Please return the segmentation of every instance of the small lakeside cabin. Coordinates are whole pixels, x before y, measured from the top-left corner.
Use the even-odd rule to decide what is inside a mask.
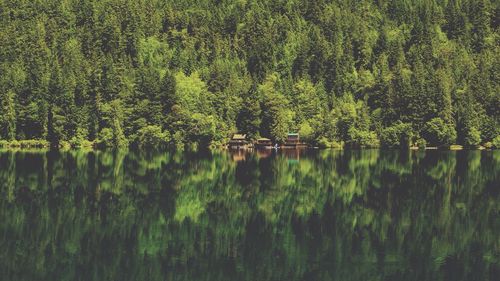
[[[298,133],[289,133],[287,136],[287,138],[284,144],[284,147],[291,148],[305,147],[308,146],[304,143],[300,142],[300,137]]]
[[[246,138],[246,134],[234,134],[228,144],[229,148],[238,149],[243,148],[247,148],[249,145],[249,143]]]
[[[265,138],[258,138],[254,144],[255,148],[270,149],[273,147],[273,144],[271,139]]]

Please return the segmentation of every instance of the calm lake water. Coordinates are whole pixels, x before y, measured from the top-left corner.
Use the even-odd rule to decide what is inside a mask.
[[[344,151],[323,151],[239,153],[225,151],[208,153],[98,152],[73,151],[65,152],[25,152],[0,151],[0,280],[6,280],[232,280],[264,281],[269,280],[500,280],[500,151],[445,151],[407,152],[376,150]]]

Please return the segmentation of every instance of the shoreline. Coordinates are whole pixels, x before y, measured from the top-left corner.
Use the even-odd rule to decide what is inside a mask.
[[[0,140],[0,150],[16,150],[20,151],[41,150],[55,150],[59,151],[78,150],[91,150],[95,151],[116,150],[114,149],[123,150],[135,149],[144,150],[185,150],[189,151],[191,149],[161,148],[141,148],[132,146],[122,147],[96,147],[93,142],[89,142],[90,145],[78,146],[73,146],[68,143],[65,143],[56,147],[51,146],[50,142],[43,140],[32,140],[12,141]],[[437,146],[429,146],[424,148],[413,146],[407,148],[395,147],[316,147],[318,146],[292,148],[288,147],[278,147],[278,150],[397,150],[420,151],[459,151],[466,150],[466,151],[499,150],[500,149],[495,147],[487,148],[481,145],[474,147],[467,147],[455,144],[453,145],[439,147]],[[207,150],[217,150],[240,151],[250,151],[277,150],[274,148],[230,148],[226,146],[215,146],[213,147],[208,147],[205,149],[198,149],[194,151]]]

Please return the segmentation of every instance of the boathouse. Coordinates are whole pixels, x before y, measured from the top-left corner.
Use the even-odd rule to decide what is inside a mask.
[[[285,142],[285,145],[288,146],[295,146],[299,144],[300,142],[300,138],[298,133],[288,133],[287,138]]]
[[[284,147],[293,148],[303,148],[307,147],[307,144],[303,142],[300,141],[300,138],[298,133],[290,133],[287,135],[287,139],[285,140]]]
[[[272,148],[273,144],[271,139],[265,138],[260,138],[256,140],[255,145],[256,148]]]
[[[248,144],[248,142],[246,138],[246,134],[234,134],[230,141],[229,140],[229,144],[228,144],[230,148],[243,148],[247,146]]]

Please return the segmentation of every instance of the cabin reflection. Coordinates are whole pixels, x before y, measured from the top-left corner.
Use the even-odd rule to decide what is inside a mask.
[[[249,152],[248,150],[236,149],[230,149],[229,152],[233,161],[237,162],[246,161],[247,157],[247,155]]]
[[[296,148],[297,149],[282,149],[280,154],[286,157],[288,161],[288,163],[298,163],[300,160],[300,154],[305,150]]]
[[[278,155],[287,159],[289,163],[295,163],[299,162],[301,157],[302,157],[307,153],[307,149],[303,148],[289,148],[285,149],[281,149],[277,150],[271,149],[231,149],[227,150],[230,155],[231,159],[235,162],[247,161],[250,157],[255,157],[258,159],[263,159],[272,158],[273,155]]]
[[[262,159],[268,158],[269,157],[273,154],[273,150],[272,149],[268,149],[262,148],[264,149],[257,149],[255,150],[257,158]]]

